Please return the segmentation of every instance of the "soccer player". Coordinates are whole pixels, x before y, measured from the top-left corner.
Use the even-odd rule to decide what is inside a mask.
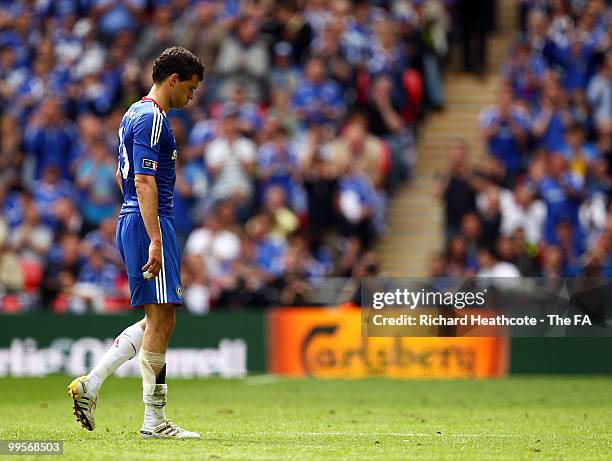
[[[172,47],[165,50],[155,61],[152,74],[154,83],[148,95],[131,106],[124,116],[119,128],[119,159],[117,178],[124,199],[117,225],[117,243],[126,266],[129,279],[132,307],[144,306],[145,318],[128,328],[118,336],[114,343],[88,375],[77,378],[68,385],[68,392],[73,398],[73,408],[77,421],[90,431],[95,429],[94,415],[99,390],[104,380],[126,361],[138,355],[143,384],[144,420],[140,433],[143,438],[200,438],[198,433],[186,431],[166,418],[164,410],[167,401],[166,366],[165,353],[175,322],[175,306],[182,303],[179,251],[173,225],[173,191],[176,173],[175,166],[177,155],[176,144],[166,114],[167,109],[184,107],[193,97],[193,92],[203,79],[204,67],[196,56],[182,47]]]

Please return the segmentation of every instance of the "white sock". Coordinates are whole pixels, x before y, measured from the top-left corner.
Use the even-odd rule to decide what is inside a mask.
[[[96,395],[104,381],[112,374],[124,363],[137,355],[142,343],[144,332],[138,323],[127,328],[117,337],[112,345],[104,354],[101,359],[87,376],[89,389]]]
[[[167,384],[165,384],[165,353],[156,353],[147,351],[141,348],[139,354],[139,360],[141,372],[143,380],[143,401],[145,405],[144,418],[144,422],[143,426],[147,428],[153,428],[162,422],[165,418],[164,408],[167,401]],[[153,367],[161,370],[156,377]]]

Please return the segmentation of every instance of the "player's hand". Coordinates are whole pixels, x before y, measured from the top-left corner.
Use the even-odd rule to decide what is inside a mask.
[[[142,267],[143,273],[143,278],[149,279],[157,277],[160,271],[161,267],[161,250],[162,252],[161,242],[152,241],[149,246],[149,251],[148,262]]]

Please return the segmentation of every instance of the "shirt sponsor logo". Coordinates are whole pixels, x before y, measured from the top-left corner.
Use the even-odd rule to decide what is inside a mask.
[[[143,159],[142,164],[142,168],[149,169],[156,171],[157,171],[158,167],[158,163],[155,161],[148,159]]]

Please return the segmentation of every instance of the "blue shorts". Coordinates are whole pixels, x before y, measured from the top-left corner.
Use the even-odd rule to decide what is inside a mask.
[[[144,279],[142,267],[147,263],[150,240],[140,213],[129,213],[119,216],[116,233],[117,245],[126,266],[129,280],[132,307],[138,307],[147,304],[183,304],[180,277],[180,254],[172,220],[166,217],[160,216],[159,221],[162,239],[162,265],[159,275],[153,279]]]

